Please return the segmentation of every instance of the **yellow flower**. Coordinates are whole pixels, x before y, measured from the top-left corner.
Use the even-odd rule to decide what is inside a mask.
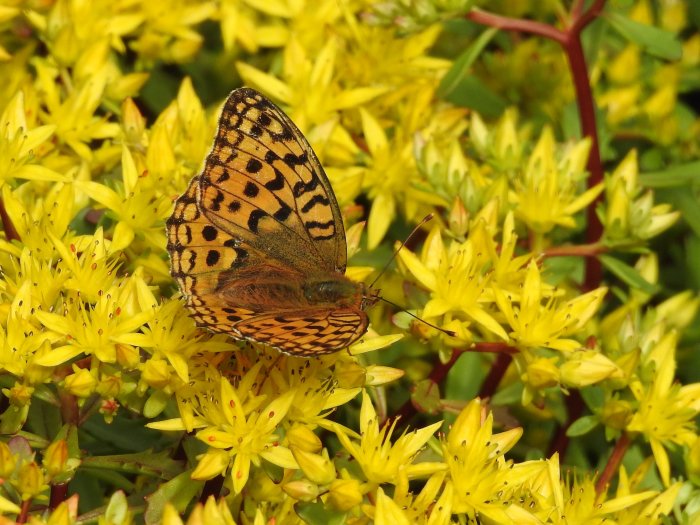
[[[199,2],[191,2],[183,0],[173,0],[169,2],[139,4],[144,21],[138,38],[130,43],[130,47],[146,60],[162,59],[166,61],[184,62],[190,59],[200,48],[204,37],[191,27],[213,16],[217,10],[214,2],[207,1]]]
[[[48,488],[48,486],[44,481],[44,474],[36,462],[31,461],[22,465],[19,470],[16,480],[14,483],[23,501],[30,500]]]
[[[542,305],[543,291],[539,270],[535,261],[530,261],[520,297],[516,298],[512,295],[498,288],[493,289],[496,302],[511,328],[510,337],[519,348],[545,347],[567,352],[582,347],[580,342],[564,337],[581,331],[598,309],[608,288],[602,287],[561,304],[551,294],[546,303]],[[520,307],[514,306],[517,301]]]
[[[112,238],[112,251],[122,250],[131,244],[137,234],[142,237],[153,247],[162,247],[164,240],[162,236],[162,221],[171,213],[172,203],[168,197],[154,184],[149,181],[144,182],[137,172],[133,158],[128,148],[122,147],[122,186],[118,192],[102,184],[92,181],[78,181],[77,185],[91,197],[109,210],[111,215],[119,221],[116,226]]]
[[[24,95],[23,91],[18,91],[7,104],[0,117],[0,186],[15,179],[22,179],[46,181],[61,181],[67,178],[37,162],[40,158],[40,152],[44,153],[52,147],[48,141],[55,131],[57,126],[51,125],[40,126],[30,130],[27,122]]]
[[[336,80],[335,65],[338,48],[338,38],[330,37],[315,55],[311,57],[296,38],[292,38],[285,47],[283,81],[246,63],[238,62],[237,67],[246,84],[253,86],[287,106],[289,115],[302,132],[308,133],[311,143],[315,142],[313,127],[335,120],[339,110],[359,106],[387,90],[385,87],[362,87],[342,89]]]
[[[73,369],[74,373],[65,377],[64,382],[64,387],[67,392],[81,398],[86,398],[93,393],[97,385],[97,381],[94,374],[90,370],[78,368],[73,364]]]
[[[334,480],[329,487],[328,492],[328,502],[335,508],[342,511],[347,511],[361,504],[363,499],[363,495],[360,481],[352,478],[344,478]]]
[[[579,388],[600,382],[606,379],[622,379],[624,376],[622,369],[610,359],[601,353],[595,350],[580,350],[566,356],[565,361],[561,366],[561,375],[562,381],[565,385]]]
[[[556,226],[571,228],[575,227],[574,215],[587,206],[604,190],[603,183],[582,192],[581,188],[586,179],[585,167],[590,148],[590,142],[585,139],[565,149],[556,149],[552,130],[547,127],[543,131],[521,175],[516,177],[510,199],[515,205],[515,215],[538,235],[546,234]]]
[[[621,525],[634,525],[640,523],[659,524],[663,523],[662,517],[671,513],[677,498],[683,486],[681,482],[674,483],[662,492],[643,491],[635,494],[644,483],[652,464],[652,458],[642,461],[632,474],[628,475],[624,466],[620,467],[616,492],[616,499],[625,503],[619,505],[613,515],[615,522]],[[640,497],[640,495],[649,495],[653,497]]]
[[[631,244],[638,244],[638,241],[654,237],[672,226],[681,215],[678,211],[673,212],[669,204],[653,205],[653,193],[649,191],[643,193],[638,182],[638,164],[636,150],[631,150],[620,163],[610,176],[606,184],[606,206],[604,218],[606,244],[616,244],[620,245]]]
[[[432,525],[448,523],[452,515],[453,486],[445,483],[446,471],[434,473],[416,496],[410,490],[408,479],[401,473],[394,493],[393,500],[404,512],[410,523]]]
[[[403,434],[393,445],[390,440],[396,421],[390,425],[385,425],[380,429],[377,416],[367,393],[363,390],[363,398],[360,416],[360,424],[361,434],[358,442],[350,437],[355,433],[335,423],[331,426],[343,446],[355,459],[359,464],[369,482],[373,484],[396,483],[400,471],[409,479],[427,476],[444,468],[443,464],[430,462],[412,463],[415,457],[440,426],[441,422],[436,423],[427,427]]]
[[[378,488],[376,495],[376,505],[374,511],[374,518],[373,523],[377,525],[410,525],[410,521],[402,509],[394,502],[392,498],[384,494],[383,488]]]
[[[647,381],[635,380],[629,386],[638,404],[638,409],[627,426],[628,431],[641,433],[649,442],[662,480],[667,487],[670,483],[670,464],[665,448],[672,445],[689,446],[697,440],[695,418],[700,410],[700,383],[693,383],[681,386],[674,383],[676,365],[675,356],[677,337],[676,332],[670,332],[645,350],[643,359],[646,364],[654,368],[653,376]]]
[[[64,92],[61,88],[62,83],[57,80],[58,72],[55,67],[41,60],[36,60],[35,65],[37,71],[39,87],[46,92],[45,99],[46,110],[43,115],[43,120],[55,127],[55,134],[59,140],[67,145],[82,159],[89,162],[93,160],[96,154],[88,145],[91,141],[116,137],[120,133],[118,124],[108,121],[108,117],[95,115],[104,93],[108,79],[104,68],[98,70],[81,84],[76,86],[69,92]],[[105,150],[100,151],[99,155],[111,155],[117,146],[106,143]]]
[[[287,416],[295,396],[293,390],[275,396],[265,405],[266,396],[253,394],[251,387],[258,378],[263,362],[258,362],[238,382],[235,389],[226,378],[219,379],[219,391],[215,396],[211,391],[203,393],[202,397],[188,400],[197,405],[201,415],[193,420],[195,428],[201,428],[195,436],[211,448],[199,458],[199,462],[192,475],[194,479],[209,479],[230,470],[231,479],[235,493],[240,493],[248,481],[252,464],[259,468],[263,459],[284,468],[299,468],[290,450],[280,442],[280,436],[277,432],[279,425]],[[163,430],[185,430],[185,420],[178,418],[172,420],[148,424],[152,428]]]
[[[240,45],[246,52],[253,53],[258,51],[259,47],[278,47],[284,45],[289,37],[289,29],[283,22],[275,17],[281,18],[290,16],[289,11],[281,4],[285,2],[277,2],[255,3],[244,0],[222,0],[219,9],[222,38],[225,50],[229,52],[233,51],[236,45]],[[271,15],[266,17],[264,13]]]
[[[136,312],[130,311],[129,303],[133,292],[128,285],[105,290],[93,305],[87,305],[73,297],[65,305],[63,314],[36,311],[36,317],[53,336],[58,336],[64,344],[54,348],[52,352],[41,357],[37,362],[44,366],[56,366],[83,354],[95,357],[105,363],[114,363],[116,359],[117,345],[124,342],[123,338],[141,327],[149,318],[151,313],[147,311]],[[135,275],[129,279],[136,279]]]
[[[509,462],[503,457],[516,443],[522,434],[522,428],[517,428],[498,434],[492,434],[493,415],[489,414],[482,422],[482,409],[480,400],[476,399],[470,402],[460,413],[446,437],[442,442],[443,457],[449,472],[449,482],[453,489],[452,512],[458,514],[465,514],[473,520],[477,514],[499,523],[511,523],[508,513],[509,507],[517,507],[516,503],[507,503],[510,483],[516,483],[512,476]],[[500,501],[496,496],[501,493],[505,501]]]
[[[471,236],[464,242],[453,241],[445,248],[439,228],[434,228],[427,237],[420,259],[406,248],[399,251],[398,257],[408,270],[424,288],[431,292],[431,297],[424,307],[422,315],[427,319],[440,316],[445,316],[443,327],[456,331],[460,338],[470,338],[467,328],[473,321],[504,340],[509,338],[493,316],[488,306],[493,300],[490,285],[493,274],[484,270],[492,263],[488,256],[490,249],[482,243],[489,236]]]
[[[69,224],[75,214],[74,201],[74,193],[72,185],[65,185],[60,183],[53,186],[40,197],[36,195],[18,191],[12,192],[8,186],[3,187],[2,194],[8,216],[16,230],[23,245],[28,248],[27,253],[34,260],[20,263],[25,267],[29,265],[41,267],[44,272],[51,272],[51,265],[42,265],[42,261],[52,261],[56,256],[51,236],[71,238],[71,233],[67,232]],[[3,248],[18,255],[19,250],[10,248],[3,242]]]
[[[570,474],[567,480],[563,480],[561,484],[556,487],[555,501],[561,503],[556,509],[560,522],[575,525],[603,525],[609,521],[609,515],[625,507],[651,498],[656,492],[649,491],[607,500],[601,501],[595,489],[594,481],[588,475],[579,479]]]

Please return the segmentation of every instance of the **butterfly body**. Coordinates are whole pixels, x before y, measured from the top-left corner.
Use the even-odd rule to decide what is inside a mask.
[[[312,356],[340,350],[359,338],[367,329],[368,319],[364,309],[374,303],[376,295],[367,293],[363,284],[353,282],[344,275],[347,257],[345,235],[338,205],[329,182],[313,150],[293,122],[274,104],[252,89],[243,88],[233,91],[224,105],[215,141],[201,174],[193,178],[184,194],[175,202],[175,210],[167,223],[171,270],[197,323],[213,331],[268,344],[290,354]]]

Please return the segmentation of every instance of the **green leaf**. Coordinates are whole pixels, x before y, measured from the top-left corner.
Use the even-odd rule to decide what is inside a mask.
[[[517,381],[497,391],[493,396],[490,403],[495,406],[505,406],[510,404],[519,402],[522,398],[523,386],[522,382]]]
[[[580,389],[580,393],[586,405],[593,411],[602,407],[605,401],[605,393],[603,389],[596,385],[591,386]]]
[[[105,520],[109,523],[126,523],[129,512],[129,507],[127,499],[123,491],[119,490],[114,493],[110,499],[105,511]]]
[[[686,241],[685,246],[685,252],[686,268],[688,279],[688,286],[696,289],[700,288],[700,267],[697,263],[700,259],[700,237],[696,236],[689,236]]]
[[[86,467],[120,471],[160,477],[168,479],[179,473],[182,467],[182,463],[178,461],[171,459],[169,451],[164,451],[156,453],[151,451],[146,451],[133,454],[125,454],[106,456],[100,456],[86,457],[83,461],[82,466]]]
[[[438,97],[445,98],[451,94],[458,87],[460,82],[468,75],[471,66],[476,59],[498,31],[498,28],[490,28],[483,32],[479,36],[454,62],[452,66],[443,77],[437,90]]]
[[[505,109],[507,105],[506,101],[499,95],[495,93],[485,84],[478,78],[474,76],[469,76],[462,79],[461,80],[455,90],[444,98],[449,102],[458,106],[470,108],[487,117],[492,118],[498,117]]]
[[[144,515],[145,523],[161,523],[164,505],[169,502],[174,505],[179,512],[183,512],[194,497],[200,490],[204,482],[191,479],[191,470],[187,470],[176,477],[160,486],[154,493],[147,497],[147,507]]]
[[[567,430],[566,435],[569,437],[574,437],[583,435],[589,432],[596,427],[600,423],[598,417],[593,415],[588,415],[580,418],[573,422]]]
[[[631,42],[636,44],[643,48],[650,54],[666,60],[679,60],[682,55],[682,46],[673,33],[656,27],[643,24],[632,20],[620,14],[608,12],[605,17],[617,31]]]
[[[700,203],[696,195],[691,191],[680,191],[679,189],[677,197],[677,205],[682,214],[684,220],[691,228],[697,236],[700,236]]]
[[[639,180],[642,185],[653,188],[685,186],[690,184],[695,181],[700,181],[700,161],[695,161],[689,163],[673,166],[663,170],[652,172],[644,173],[639,176]]]
[[[414,406],[421,412],[428,414],[435,414],[441,411],[442,407],[440,400],[440,392],[439,385],[430,379],[426,379],[417,382],[411,394],[411,400]]]
[[[658,287],[644,279],[634,268],[619,260],[611,256],[601,255],[598,257],[602,264],[616,276],[628,285],[641,290],[646,293],[652,295],[658,292]]]
[[[295,509],[300,518],[309,525],[343,525],[346,520],[346,513],[342,513],[328,509],[323,503],[310,503],[300,502],[295,505]]]

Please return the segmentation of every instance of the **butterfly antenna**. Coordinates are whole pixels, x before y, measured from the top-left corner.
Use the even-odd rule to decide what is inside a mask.
[[[369,286],[369,290],[374,286],[377,281],[386,271],[390,265],[394,260],[400,251],[406,244],[417,232],[422,226],[434,218],[431,212],[421,220],[414,228],[411,232],[401,244],[394,252],[390,258]]]
[[[400,306],[382,297],[378,297],[378,299],[392,306],[405,313],[428,326],[437,330],[451,337],[457,337],[457,335],[454,331],[445,329],[437,326],[419,317],[404,309]]]

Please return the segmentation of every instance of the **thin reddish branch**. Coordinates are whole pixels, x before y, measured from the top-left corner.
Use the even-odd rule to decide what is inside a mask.
[[[507,363],[510,363],[510,355],[517,352],[517,349],[504,343],[498,342],[481,342],[472,344],[469,348],[453,349],[449,359],[446,363],[439,363],[434,367],[429,375],[426,379],[431,381],[438,385],[446,379],[447,375],[457,360],[463,353],[470,352],[497,353],[500,354],[495,363],[499,363],[502,356],[508,357]],[[405,422],[417,412],[416,408],[411,399],[409,398],[390,419],[396,420],[400,418]],[[487,378],[493,377],[494,369],[500,370],[500,366],[494,365]]]
[[[605,491],[614,474],[617,472],[626,452],[631,444],[631,440],[628,433],[625,432],[620,436],[602,473],[596,484],[596,493],[599,495]]]
[[[49,509],[55,509],[68,498],[68,483],[59,483],[57,484],[52,484],[50,490]]]
[[[577,1],[572,10],[574,23],[567,32],[570,38],[574,35],[578,38],[582,30],[590,23],[598,17],[604,7],[606,0],[596,0],[587,11],[581,14],[581,8],[576,8],[583,5],[583,1]]]
[[[5,235],[7,241],[20,240],[20,237],[9,216],[5,208],[3,200],[0,197],[0,218],[2,222],[3,228]]]
[[[512,357],[510,353],[499,353],[489,372],[489,373],[483,382],[481,388],[477,397],[483,399],[492,397],[506,372],[512,360]]]
[[[21,524],[26,523],[29,516],[29,512],[31,505],[31,499],[27,499],[22,502],[21,506],[21,510],[16,522],[17,524]]]
[[[584,53],[580,36],[583,29],[597,17],[605,4],[605,0],[596,0],[591,7],[580,16],[574,20],[572,25],[566,32],[566,39],[563,45],[567,58],[576,93],[577,104],[581,126],[582,135],[591,139],[591,150],[588,157],[587,168],[589,172],[588,183],[589,188],[595,186],[603,181],[603,168],[600,153],[594,102]],[[596,212],[597,205],[603,198],[601,193],[587,208],[587,221],[586,242],[595,243],[602,237],[603,228]],[[600,261],[596,258],[588,258],[586,262],[583,290],[591,290],[598,287],[602,280],[602,267]]]
[[[603,169],[600,153],[595,114],[595,109],[586,62],[580,36],[584,28],[598,17],[605,4],[605,0],[595,0],[588,10],[583,10],[583,0],[575,0],[571,10],[571,25],[563,31],[544,23],[506,17],[475,9],[466,15],[468,19],[481,24],[506,30],[524,32],[545,37],[560,43],[565,52],[575,89],[582,134],[591,139],[591,148],[587,165],[589,173],[588,188],[598,185],[603,179]],[[604,230],[596,213],[596,206],[603,199],[601,194],[587,209],[588,225],[586,235],[587,243],[592,244],[599,240]],[[583,287],[586,291],[597,288],[602,280],[602,267],[599,259],[591,257],[586,260],[585,278]]]
[[[554,453],[558,453],[561,459],[565,454],[569,444],[569,439],[567,432],[571,425],[582,416],[585,408],[585,404],[578,390],[572,390],[570,395],[565,398],[565,404],[567,411],[567,421],[558,427],[551,441],[547,454],[550,458]]]
[[[503,353],[511,355],[518,352],[517,348],[514,347],[502,342],[479,342],[471,345],[467,351],[473,352],[484,353],[496,353],[503,354]]]
[[[506,30],[530,33],[542,36],[564,44],[566,39],[566,34],[550,25],[539,22],[507,17],[474,8],[465,16],[469,19],[477,23],[491,27]]]
[[[574,4],[572,6],[571,11],[571,15],[572,19],[579,19],[581,16],[583,12],[585,1],[586,0],[575,0]]]
[[[592,244],[578,245],[553,246],[543,250],[541,256],[546,257],[576,256],[583,257],[595,257],[600,254],[606,253],[609,249],[601,243],[593,243]]]

